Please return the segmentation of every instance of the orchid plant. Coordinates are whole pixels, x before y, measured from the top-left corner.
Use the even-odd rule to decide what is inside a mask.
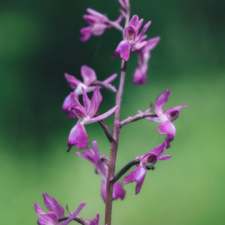
[[[169,88],[157,98],[155,103],[154,112],[151,112],[152,105],[143,112],[138,109],[137,114],[121,121],[120,115],[127,64],[131,54],[138,54],[138,64],[133,76],[133,83],[136,85],[145,85],[147,80],[148,66],[148,62],[150,58],[150,51],[157,46],[161,37],[156,37],[148,39],[145,33],[151,24],[151,21],[147,22],[141,30],[143,19],[139,19],[138,15],[133,15],[130,19],[130,5],[129,0],[118,0],[121,7],[119,16],[116,21],[112,21],[106,16],[90,8],[86,9],[89,14],[83,16],[84,20],[88,23],[89,26],[81,29],[81,41],[88,41],[92,35],[102,35],[106,29],[114,28],[121,32],[123,38],[117,46],[111,59],[119,56],[122,61],[119,86],[117,90],[111,83],[118,75],[114,74],[102,81],[98,81],[95,71],[91,68],[85,65],[81,66],[81,74],[83,81],[78,80],[76,77],[65,73],[65,77],[72,91],[65,99],[63,103],[62,110],[66,113],[68,118],[77,121],[69,133],[68,142],[68,153],[74,145],[79,150],[75,152],[78,156],[85,159],[94,165],[95,173],[99,175],[102,181],[100,191],[102,198],[105,203],[105,225],[111,225],[112,205],[112,200],[120,199],[123,200],[126,193],[122,184],[126,184],[133,182],[137,182],[135,194],[138,194],[141,190],[147,171],[155,169],[155,165],[158,160],[168,160],[172,155],[161,155],[171,147],[170,143],[174,140],[176,129],[172,121],[178,118],[179,111],[187,105],[176,106],[164,111],[163,108],[168,101],[170,90]],[[144,118],[151,121],[160,123],[158,127],[158,132],[166,136],[165,141],[148,152],[144,154],[140,151],[136,153],[141,156],[136,157],[133,161],[129,162],[115,174],[115,169],[120,131],[123,126]],[[52,197],[45,193],[43,193],[44,203],[49,212],[45,213],[36,202],[35,205],[35,210],[39,218],[38,225],[68,225],[72,220],[84,225],[99,225],[99,215],[97,214],[93,220],[81,218],[78,214],[87,202],[82,202],[76,210],[72,212],[67,208],[68,214],[66,217],[63,207]],[[88,135],[84,126],[98,121],[110,143],[110,159],[100,153],[96,141],[92,140],[92,149],[87,147],[89,142]],[[98,110],[103,98],[100,91],[101,88],[105,88],[115,93],[116,97],[115,105],[105,113],[99,114]],[[112,114],[114,114],[113,132],[111,132],[104,119]],[[135,167],[131,172],[126,175],[121,183],[117,180],[126,174],[133,166]],[[83,95],[83,105],[80,103],[79,96]],[[93,92],[91,100],[89,99],[87,93]],[[120,26],[123,19],[125,19],[124,27]]]

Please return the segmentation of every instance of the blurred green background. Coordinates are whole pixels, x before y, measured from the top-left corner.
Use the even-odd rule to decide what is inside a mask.
[[[113,29],[108,29],[101,37],[93,37],[86,43],[79,42],[79,30],[86,25],[82,18],[88,7],[98,10],[113,20],[117,18],[119,5],[117,1],[90,0],[74,1],[50,0],[36,0],[30,1],[0,0],[0,72],[1,76],[0,145],[0,161],[1,169],[0,200],[1,224],[35,224],[38,218],[33,208],[33,203],[37,202],[44,208],[42,193],[46,192],[57,199],[64,208],[67,203],[73,212],[84,199],[88,203],[79,215],[91,219],[99,212],[102,225],[104,218],[104,204],[100,196],[101,178],[95,174],[91,164],[75,155],[75,147],[67,154],[67,140],[69,132],[76,121],[68,120],[61,109],[62,102],[70,90],[64,77],[66,71],[80,79],[80,67],[85,64],[93,68],[100,80],[120,71],[120,59],[110,60],[122,34]],[[147,86],[133,86],[132,77],[137,64],[137,56],[133,54],[129,63],[126,79],[121,118],[124,119],[135,114],[138,109],[145,110],[150,102],[154,102],[158,95],[170,88],[171,92],[167,108],[187,103],[188,107],[182,110],[179,118],[174,123],[177,129],[176,137],[167,153],[174,155],[170,160],[157,163],[156,170],[148,172],[141,192],[135,196],[135,183],[125,185],[126,197],[124,201],[117,200],[113,204],[113,224],[120,225],[150,224],[161,225],[194,225],[209,224],[220,225],[225,224],[224,212],[225,208],[224,121],[225,67],[224,63],[225,35],[224,25],[225,21],[225,2],[221,0],[192,0],[188,1],[180,0],[167,1],[131,0],[131,13],[153,22],[147,32],[149,37],[161,36],[161,41],[153,51],[149,66]],[[125,126],[121,131],[116,172],[126,163],[150,150],[163,141],[165,137],[157,133],[157,124],[146,120],[142,120]],[[97,140],[101,153],[109,156],[109,144],[98,123],[86,126],[90,141]],[[104,112],[114,105],[115,95],[106,90],[102,90],[104,100],[100,107],[100,112]],[[106,119],[111,126],[113,117]],[[113,83],[118,86],[118,79]]]

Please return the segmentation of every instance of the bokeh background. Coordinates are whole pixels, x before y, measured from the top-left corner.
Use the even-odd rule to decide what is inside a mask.
[[[64,71],[81,78],[80,67],[85,64],[93,68],[100,80],[120,71],[120,59],[109,60],[121,38],[121,33],[113,29],[108,29],[101,37],[92,37],[86,44],[79,41],[79,30],[86,25],[82,18],[88,7],[98,10],[113,20],[119,16],[119,5],[117,1],[91,0],[74,1],[50,0],[29,0],[0,0],[0,93],[1,97],[0,124],[0,204],[1,224],[36,224],[37,218],[32,203],[37,202],[44,208],[42,193],[46,192],[57,199],[64,208],[67,203],[72,211],[84,200],[88,203],[79,215],[92,219],[99,212],[102,225],[104,218],[104,204],[100,196],[101,178],[95,174],[91,164],[75,155],[76,147],[67,153],[67,140],[69,132],[76,121],[68,120],[61,108],[62,102],[70,90],[64,77]],[[133,86],[132,77],[137,64],[137,55],[133,54],[129,63],[125,86],[125,90],[121,115],[122,119],[135,114],[138,109],[145,110],[150,102],[154,102],[158,95],[170,88],[171,92],[167,108],[185,103],[189,106],[182,110],[179,117],[174,123],[177,129],[176,137],[167,153],[174,155],[170,160],[157,163],[155,171],[148,171],[141,193],[135,195],[135,183],[125,185],[126,197],[124,201],[118,200],[113,203],[113,224],[122,225],[128,224],[183,225],[220,225],[225,224],[225,181],[224,116],[225,104],[224,100],[225,68],[224,62],[225,36],[225,2],[221,0],[179,0],[167,1],[131,0],[131,13],[153,22],[147,32],[149,37],[161,36],[161,41],[153,51],[149,66],[147,86]],[[116,172],[126,163],[150,150],[164,140],[164,136],[157,133],[157,124],[144,120],[123,127],[121,133]],[[101,153],[109,156],[109,144],[98,123],[86,126],[90,141],[97,139]],[[107,90],[102,90],[104,100],[100,107],[100,112],[104,112],[114,105],[115,95]],[[113,116],[106,120],[111,127]],[[113,84],[118,85],[118,78]]]

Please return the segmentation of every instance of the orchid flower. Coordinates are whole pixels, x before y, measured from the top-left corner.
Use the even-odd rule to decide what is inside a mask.
[[[119,17],[116,21],[111,21],[104,15],[92,9],[88,8],[87,11],[90,14],[88,15],[84,15],[83,17],[85,21],[89,24],[89,26],[81,29],[80,32],[82,36],[81,37],[81,41],[86,41],[93,35],[97,36],[102,35],[107,28],[115,27],[117,29],[122,31],[123,29],[120,25],[120,23],[123,18],[123,17],[121,14]]]
[[[112,58],[111,56],[111,60],[112,59],[119,55],[122,60],[128,61],[130,54],[131,51],[137,51],[144,47],[147,43],[148,42],[143,40],[145,40],[147,36],[145,35],[144,35],[151,23],[150,21],[145,25],[139,35],[138,33],[140,28],[143,22],[143,19],[139,19],[137,15],[134,15],[131,19],[128,25],[124,30],[124,40],[121,41],[117,47]]]
[[[95,117],[97,111],[102,100],[102,96],[99,90],[99,87],[96,87],[93,93],[91,101],[88,97],[84,89],[82,87],[83,96],[83,100],[84,106],[81,105],[76,97],[75,93],[70,93],[72,105],[71,111],[76,118],[78,118],[78,121],[75,126],[71,129],[68,140],[68,145],[69,149],[66,151],[70,151],[71,147],[75,145],[78,149],[82,149],[86,147],[87,147],[88,142],[88,138],[84,125],[96,122],[104,119],[113,113],[114,113],[117,108],[117,106],[114,107],[105,113],[99,116]]]
[[[49,213],[45,213],[37,203],[34,203],[34,207],[36,212],[39,217],[38,224],[41,225],[66,225],[68,224],[75,219],[78,214],[86,204],[86,202],[82,202],[74,213],[71,214],[65,221],[61,222],[59,222],[63,217],[64,219],[64,210],[62,206],[52,197],[45,193],[43,195],[44,199],[44,203],[46,207],[50,212]]]
[[[138,194],[140,191],[146,175],[147,170],[153,170],[154,168],[154,166],[158,159],[159,160],[166,160],[170,158],[171,156],[172,155],[167,155],[161,156],[163,153],[166,147],[167,142],[163,142],[161,145],[157,146],[149,152],[144,155],[141,156],[136,158],[140,159],[140,164],[124,178],[123,183],[124,184],[126,184],[134,181],[135,182],[137,183],[136,188],[136,192],[134,193]]]
[[[98,174],[101,176],[102,180],[101,191],[101,195],[104,201],[106,202],[106,188],[107,184],[108,168],[105,164],[104,160],[101,159],[98,149],[97,143],[98,142],[94,141],[92,143],[93,150],[88,148],[85,149],[85,153],[81,153],[77,151],[76,154],[81,157],[89,161],[94,164],[96,174]],[[113,192],[113,200],[114,200],[119,198],[123,200],[125,196],[125,191],[122,186],[119,182],[115,182]]]
[[[166,134],[166,140],[165,140],[167,144],[166,148],[168,148],[170,147],[170,143],[174,138],[176,131],[176,129],[172,122],[173,121],[179,116],[179,112],[182,108],[186,107],[186,105],[182,105],[171,108],[163,112],[163,108],[166,103],[167,103],[170,92],[170,89],[168,89],[158,97],[155,103],[155,112],[158,117],[147,117],[145,118],[151,121],[158,122],[161,124],[158,127],[158,132],[162,134]],[[146,110],[149,111],[150,111],[150,109]]]
[[[146,84],[146,80],[148,67],[148,62],[150,58],[150,50],[152,50],[158,43],[160,39],[160,37],[154,37],[156,38],[149,39],[144,47],[138,51],[138,62],[139,64],[135,71],[133,78],[133,82],[135,85],[142,84]]]
[[[91,86],[94,84],[102,86],[109,89],[114,92],[116,92],[117,91],[115,87],[110,84],[117,76],[117,74],[114,74],[105,80],[101,82],[102,81],[97,81],[97,78],[94,70],[89,67],[85,65],[84,64],[81,68],[81,73],[83,80],[83,82],[82,82],[73,76],[69,75],[70,74],[65,73],[65,77],[69,85],[74,91],[74,93],[77,97],[82,94],[82,88],[84,89],[86,93],[91,92],[95,89],[96,86]],[[67,113],[69,119],[73,119],[75,118],[73,114],[71,113],[70,108],[72,107],[72,103],[70,97],[70,95],[68,95],[64,100],[62,108],[65,113]]]

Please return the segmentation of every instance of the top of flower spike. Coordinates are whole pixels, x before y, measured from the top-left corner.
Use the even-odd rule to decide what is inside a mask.
[[[124,32],[124,40],[120,42],[116,49],[114,53],[114,56],[110,58],[112,59],[116,57],[116,56],[120,55],[120,58],[126,61],[129,59],[130,53],[132,51],[136,51],[144,47],[147,43],[148,42],[144,41],[147,36],[145,34],[146,30],[147,30],[151,23],[150,21],[143,27],[140,33],[139,32],[140,27],[142,26],[143,20],[144,19],[139,19],[137,15],[134,15],[131,19],[128,25],[125,29]]]

